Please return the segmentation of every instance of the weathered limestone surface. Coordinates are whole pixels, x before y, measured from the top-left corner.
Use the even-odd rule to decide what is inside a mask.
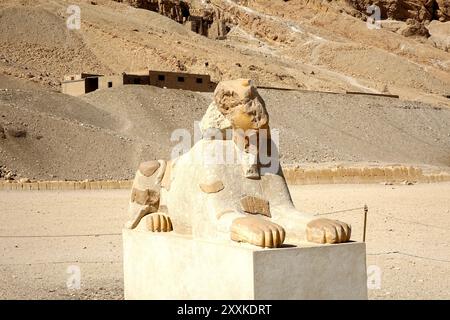
[[[274,249],[262,249],[251,245],[217,241],[212,242],[171,233],[155,233],[136,230],[123,230],[125,299],[342,299],[367,299],[367,286],[365,252],[365,244],[356,242],[333,245],[317,245],[304,243],[299,247],[286,247]]]

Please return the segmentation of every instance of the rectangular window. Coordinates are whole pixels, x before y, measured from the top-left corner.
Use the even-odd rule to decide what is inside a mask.
[[[185,78],[183,77],[178,77],[178,82],[185,82]]]
[[[202,84],[203,83],[203,79],[201,78],[196,78],[196,83],[198,84]]]
[[[108,88],[112,88],[113,84],[110,80],[108,83]]]
[[[163,75],[158,75],[158,81],[165,81],[165,76]]]

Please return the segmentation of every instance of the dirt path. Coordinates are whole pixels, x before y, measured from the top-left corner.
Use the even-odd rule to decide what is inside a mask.
[[[125,190],[104,191],[30,192],[0,192],[0,299],[121,299],[123,291],[122,276],[122,250],[120,233],[129,192]],[[300,210],[318,213],[325,213],[360,207],[367,203],[369,210],[367,239],[368,265],[377,265],[381,271],[381,288],[368,291],[371,299],[400,299],[450,298],[450,255],[448,234],[450,227],[450,183],[406,186],[364,185],[319,185],[291,187],[294,200]],[[337,218],[351,223],[353,227],[353,239],[360,240],[362,235],[362,209],[327,215],[323,217]],[[79,267],[81,274],[81,290],[67,290],[66,282],[71,275],[67,271],[70,266]]]

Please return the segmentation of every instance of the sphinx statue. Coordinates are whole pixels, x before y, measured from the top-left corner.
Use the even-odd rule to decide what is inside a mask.
[[[286,243],[298,243],[304,241],[319,243],[341,243],[349,241],[351,234],[351,225],[336,220],[318,219],[312,215],[298,211],[293,204],[278,158],[278,148],[270,131],[269,118],[264,102],[251,80],[239,79],[219,83],[214,93],[214,100],[208,108],[200,124],[203,136],[189,151],[169,161],[162,160],[145,162],[140,165],[134,178],[128,212],[130,216],[125,228],[133,229],[138,227],[153,232],[174,232],[204,239],[225,239],[268,248],[277,248]]]

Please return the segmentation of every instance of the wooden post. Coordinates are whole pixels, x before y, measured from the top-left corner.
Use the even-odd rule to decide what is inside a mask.
[[[366,204],[364,207],[364,217],[363,234],[363,242],[365,242],[366,236],[367,217],[368,210],[368,206]]]

